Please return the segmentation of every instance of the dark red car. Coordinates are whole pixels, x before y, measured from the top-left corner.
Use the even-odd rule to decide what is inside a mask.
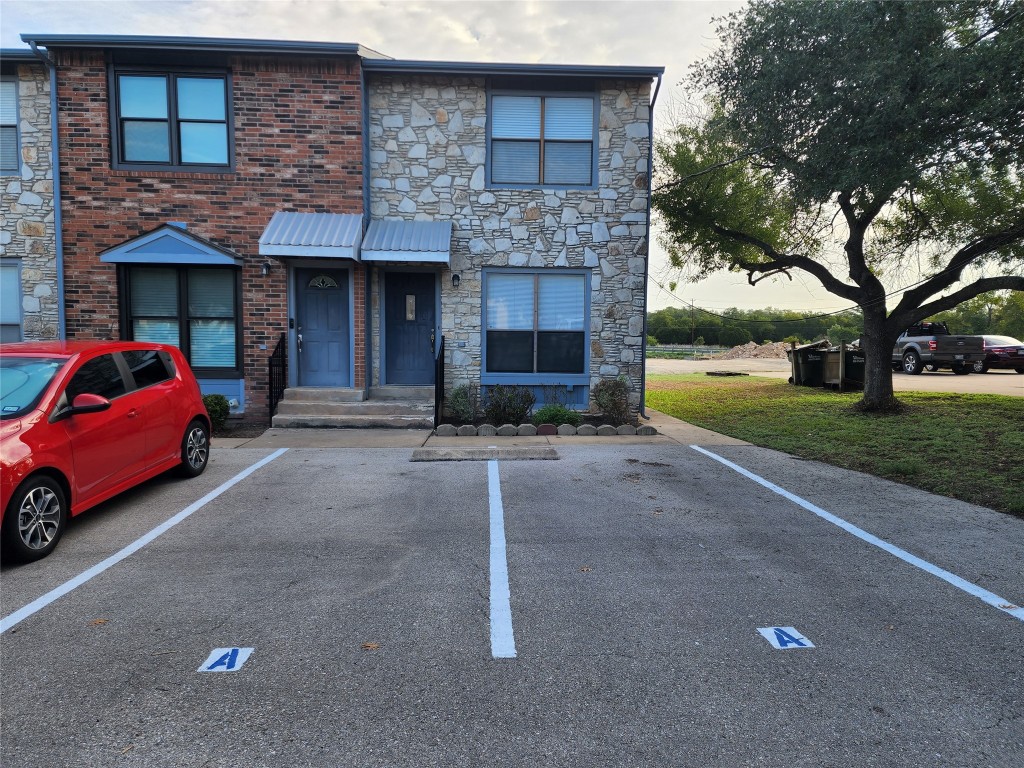
[[[985,357],[983,361],[974,363],[973,370],[977,373],[984,373],[991,369],[1013,369],[1019,374],[1024,374],[1024,342],[1012,337],[1006,336],[983,335],[984,343]]]
[[[140,342],[29,342],[0,345],[0,542],[5,560],[30,561],[49,555],[65,530],[69,518],[169,469],[178,468],[185,476],[197,476],[205,470],[209,456],[210,423],[197,382],[181,352],[176,347]]]

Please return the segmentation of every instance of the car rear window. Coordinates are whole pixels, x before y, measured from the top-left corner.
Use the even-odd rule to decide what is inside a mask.
[[[0,360],[0,418],[5,419],[20,417],[34,408],[55,375],[67,362],[66,358],[26,357],[2,356]]]
[[[168,354],[158,350],[129,350],[121,353],[131,372],[134,379],[136,388],[139,389],[166,381],[173,377],[173,365]]]

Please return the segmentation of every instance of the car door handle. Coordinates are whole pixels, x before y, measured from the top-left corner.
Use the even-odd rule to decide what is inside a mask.
[[[135,418],[140,415],[138,410],[133,408],[126,413],[127,418],[131,419]]]

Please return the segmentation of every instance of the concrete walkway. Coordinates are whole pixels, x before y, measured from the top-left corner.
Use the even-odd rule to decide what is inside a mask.
[[[465,437],[437,437],[429,430],[378,429],[269,429],[260,436],[251,438],[213,438],[213,449],[253,448],[268,449],[287,448],[461,448],[520,447],[600,445],[619,446],[644,444],[719,445],[748,445],[745,442],[710,431],[676,419],[648,408],[649,419],[643,422],[658,429],[658,434],[653,436],[603,436]]]

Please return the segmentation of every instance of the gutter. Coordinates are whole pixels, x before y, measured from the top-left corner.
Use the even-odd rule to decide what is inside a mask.
[[[362,154],[363,230],[364,237],[369,226],[371,217],[371,195],[369,165],[370,150],[369,131],[369,102],[365,62],[361,57],[358,62],[360,69],[360,81],[362,105]],[[372,273],[377,268],[364,262],[364,268],[364,382],[364,398],[368,398],[372,380],[372,294]]]
[[[648,252],[645,259],[644,276],[644,284],[642,358],[640,416],[645,419],[649,419],[646,413],[646,379],[648,315],[647,296],[651,254],[652,250],[651,220],[654,150],[654,109],[662,82],[662,75],[658,74],[657,83],[650,104],[649,127],[648,189],[648,202],[646,211],[647,243]]]
[[[56,73],[56,64],[48,54],[39,50],[35,42],[29,41],[30,49],[47,67],[50,85],[51,131],[51,162],[52,190],[54,210],[55,258],[57,277],[58,305],[58,340],[66,340],[65,289],[64,270],[64,252],[62,232],[62,213],[61,198],[58,123],[58,107]]]

